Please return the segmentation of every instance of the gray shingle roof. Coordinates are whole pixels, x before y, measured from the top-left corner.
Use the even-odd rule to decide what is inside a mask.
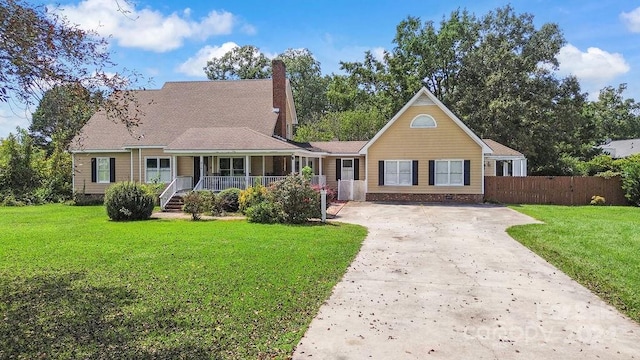
[[[605,153],[609,154],[613,158],[624,158],[636,154],[640,153],[640,139],[627,139],[623,140],[618,140],[610,141],[609,143],[597,146],[598,148],[602,149]]]
[[[123,124],[113,122],[102,113],[95,114],[86,125],[72,146],[72,150],[103,150],[142,146],[166,146],[190,128],[231,127],[247,128],[270,137],[273,133],[277,117],[273,110],[272,83],[270,79],[259,80],[211,81],[168,82],[161,89],[136,91],[135,94],[145,115],[138,126],[130,133]]]
[[[501,144],[493,140],[489,139],[483,139],[481,140],[490,147],[494,151],[489,155],[494,156],[524,156],[523,154],[511,148]]]
[[[357,154],[368,141],[328,141],[324,142],[310,142],[310,145],[316,148],[329,153],[336,154]]]
[[[266,135],[245,127],[220,127],[216,128],[194,128],[188,129],[169,144],[164,150],[168,152],[175,151],[203,151],[208,150],[212,151],[239,150],[299,150],[300,148],[282,140]]]

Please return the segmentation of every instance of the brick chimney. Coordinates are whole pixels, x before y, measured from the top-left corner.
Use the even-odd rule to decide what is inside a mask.
[[[286,139],[287,133],[286,121],[287,117],[286,80],[286,69],[283,60],[272,60],[272,75],[273,97],[273,108],[279,110],[276,125],[274,131],[274,135],[280,136]]]

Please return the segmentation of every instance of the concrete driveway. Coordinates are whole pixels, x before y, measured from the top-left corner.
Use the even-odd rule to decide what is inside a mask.
[[[640,326],[622,315],[583,287],[508,236],[504,230],[509,226],[534,222],[531,218],[504,207],[490,206],[418,205],[378,204],[368,203],[350,203],[342,209],[337,220],[364,225],[369,228],[369,234],[359,254],[318,315],[296,349],[293,359],[627,359],[640,358]]]

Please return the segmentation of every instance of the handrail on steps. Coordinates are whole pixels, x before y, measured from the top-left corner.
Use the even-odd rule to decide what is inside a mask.
[[[173,179],[173,180],[167,187],[160,196],[160,206],[163,211],[167,204],[171,199],[177,193],[182,190],[189,189],[191,188],[190,184],[192,184],[192,177],[188,176],[180,176]]]

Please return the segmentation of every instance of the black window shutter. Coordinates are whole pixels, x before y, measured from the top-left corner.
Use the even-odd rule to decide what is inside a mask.
[[[413,160],[412,163],[412,185],[418,185],[418,160]]]
[[[336,160],[336,181],[341,179],[341,159],[339,158],[337,159]]]
[[[355,158],[357,159],[354,159],[354,180],[359,180],[359,159]]]
[[[435,185],[435,161],[433,160],[429,160],[429,185]]]
[[[464,160],[464,185],[466,186],[470,185],[470,160]]]
[[[91,158],[91,182],[95,183],[96,181],[97,183],[97,162],[96,158]]]
[[[384,173],[385,171],[384,166],[384,162],[383,160],[379,161],[378,182],[379,187],[384,185]]]
[[[115,169],[115,158],[110,158],[110,181],[111,183],[115,183],[116,182]]]

